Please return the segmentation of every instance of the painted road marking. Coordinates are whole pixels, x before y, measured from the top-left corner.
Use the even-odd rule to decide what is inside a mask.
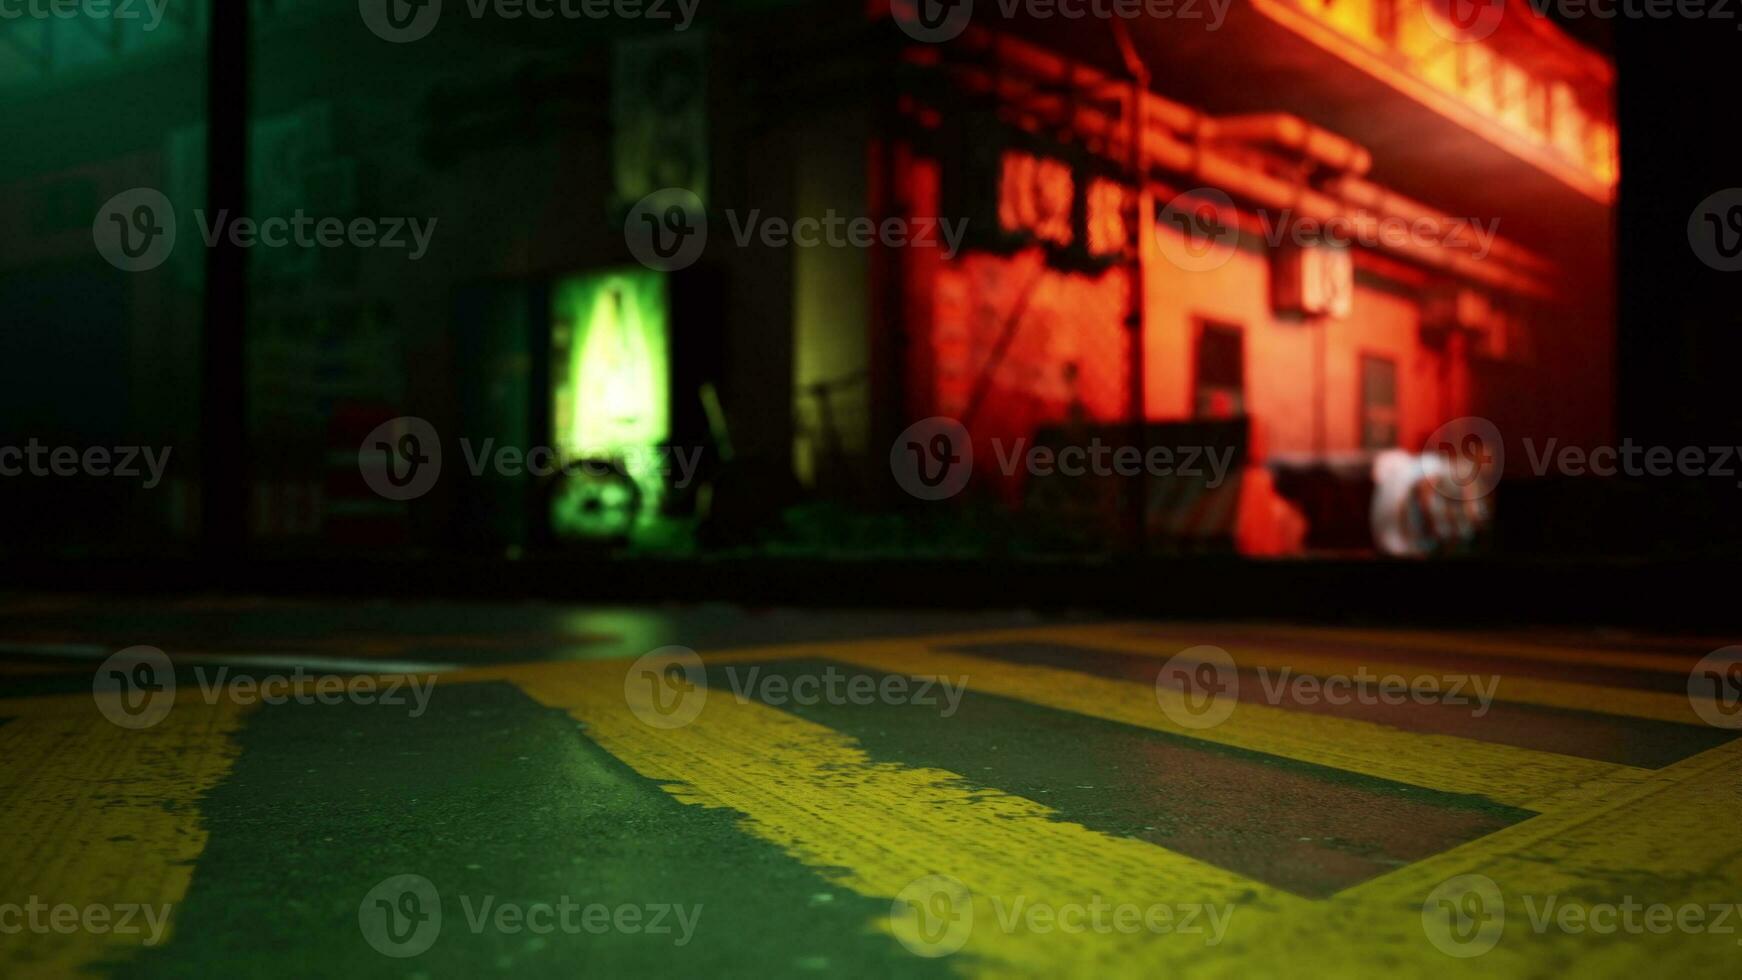
[[[1140,839],[1305,897],[1322,897],[1536,815],[1474,796],[1449,794],[991,695],[967,688],[951,700],[925,696],[890,702],[796,699],[783,692],[850,672],[880,686],[891,676],[832,661],[803,660],[759,664],[756,689],[770,704],[853,738],[875,761],[957,772],[976,785],[1046,803],[1061,818],[1103,833]],[[733,680],[718,666],[707,675],[710,692],[729,693]]]
[[[892,900],[920,878],[942,873],[970,889],[975,923],[996,923],[1016,900],[1051,908],[1090,902],[1098,895],[1143,906],[1199,902],[1234,907],[1233,916],[1256,907],[1296,914],[1310,903],[1227,871],[1131,838],[1101,834],[1065,820],[1038,802],[974,787],[953,772],[874,762],[848,736],[765,705],[717,696],[686,728],[660,729],[641,723],[624,694],[627,662],[489,671],[514,681],[541,703],[567,710],[586,725],[589,737],[685,802],[738,811],[746,831],[771,842],[859,894]],[[1110,975],[1151,973],[1159,957],[1187,961],[1206,952],[1200,936],[1037,933],[1018,925],[1010,930],[976,925],[962,952],[962,965],[990,975],[1049,974],[1090,969]],[[894,933],[895,925],[887,918],[876,925]]]
[[[1590,687],[1664,693],[1685,693],[1688,673],[1695,661],[1691,657],[1681,664],[1681,669],[1644,669],[1614,666],[1579,666],[1503,653],[1481,653],[1412,647],[1400,643],[1368,644],[1303,636],[1291,638],[1234,633],[1216,634],[1227,642],[1262,648],[1274,654],[1295,654],[1377,660],[1479,674],[1501,673],[1511,677],[1563,680],[1576,671],[1578,683]],[[1166,644],[1167,636],[1151,636]],[[1673,665],[1677,662],[1666,658],[1664,662]]]
[[[1598,667],[1685,675],[1706,651],[1684,655],[1639,653],[1601,648],[1497,639],[1479,634],[1386,630],[1373,631],[1318,627],[1279,629],[1259,626],[1204,624],[1201,631],[1236,636],[1242,641],[1261,645],[1270,639],[1294,644],[1317,643],[1339,644],[1382,654],[1387,649],[1415,650],[1452,655],[1512,659],[1586,669]],[[1172,626],[1101,624],[1097,628],[1178,641],[1200,632],[1199,626],[1186,631]]]
[[[1244,654],[1221,664],[1238,666],[1237,677],[1226,677],[1230,695],[1245,702],[1369,722],[1416,733],[1446,735],[1643,768],[1660,768],[1736,738],[1738,733],[1722,729],[1524,703],[1496,697],[1504,687],[1501,676],[1445,674],[1361,664],[1350,670],[1251,667],[1251,657]],[[1190,665],[1208,660],[1158,661],[1159,653],[1108,650],[1101,646],[1055,643],[1002,643],[958,646],[949,651],[1016,664],[1055,668],[1146,685],[1166,684],[1177,690],[1198,690]],[[1206,656],[1219,658],[1228,651],[1216,648]]]
[[[1643,770],[1450,736],[1423,735],[1358,720],[1290,711],[1261,704],[1238,703],[1226,722],[1211,728],[1190,728],[1175,721],[1158,703],[1158,695],[1183,708],[1184,694],[1055,668],[1021,666],[978,657],[886,645],[859,644],[828,648],[822,655],[888,672],[967,675],[971,690],[996,694],[1064,710],[1441,791],[1482,796],[1499,803],[1534,810],[1534,802],[1572,786],[1607,787],[1612,781],[1642,778]]]
[[[1530,919],[1530,897],[1540,910],[1549,895],[1575,905],[1620,903],[1629,897],[1645,904],[1733,905],[1742,902],[1742,836],[1738,821],[1742,808],[1742,741],[1732,742],[1654,774],[1650,780],[1620,787],[1603,799],[1550,807],[1546,815],[1436,856],[1349,891],[1347,898],[1379,908],[1417,907],[1438,883],[1457,875],[1479,873],[1495,881],[1506,900],[1506,935],[1494,951],[1471,961],[1515,975],[1542,975],[1570,970],[1608,976],[1734,976],[1742,955],[1742,920],[1732,919],[1734,933],[1686,934],[1674,929],[1637,935],[1591,931],[1569,933],[1553,927],[1537,935]]]
[[[1002,793],[971,790],[947,771],[879,764],[841,733],[728,697],[711,698],[693,725],[669,731],[642,725],[622,694],[624,663],[589,663],[588,670],[539,666],[516,672],[515,680],[548,705],[567,707],[606,748],[689,803],[730,808],[747,815],[746,827],[864,894],[883,895],[919,862],[937,868],[966,867],[973,883],[975,922],[996,911],[983,896],[1012,888],[1049,902],[1087,887],[1109,896],[1156,896],[1121,876],[1161,857],[1168,866],[1143,877],[1178,883],[1165,891],[1165,902],[1219,902],[1240,882],[1215,878],[1214,869],[1158,848],[1151,855],[1064,821],[1043,805]],[[1538,817],[1323,900],[1305,903],[1254,885],[1250,900],[1239,901],[1224,943],[1210,950],[1144,935],[1135,939],[975,932],[963,954],[968,972],[1035,975],[1086,969],[1113,976],[1175,972],[1231,977],[1270,972],[1348,973],[1381,961],[1388,974],[1406,977],[1537,975],[1563,960],[1605,975],[1613,942],[1593,942],[1589,935],[1535,935],[1522,926],[1486,956],[1467,961],[1450,958],[1427,939],[1421,909],[1434,883],[1419,878],[1484,865],[1468,857],[1499,840],[1526,871],[1534,848],[1576,824],[1600,847],[1603,801],[1648,800],[1670,786],[1699,794],[1699,778],[1736,770],[1736,742],[1657,773],[1606,766],[1585,766],[1589,779],[1566,781],[1536,802],[1550,817]],[[1712,849],[1713,819],[1734,812],[1735,796],[1663,832],[1680,834],[1692,861],[1706,860],[1712,880],[1735,894],[1742,875],[1731,843]],[[866,662],[906,658],[926,674],[949,674],[971,660],[905,648],[874,653],[870,644],[801,648],[803,655]],[[1693,976],[1709,975],[1722,936],[1654,938],[1650,945],[1675,949]],[[1649,847],[1638,847],[1615,861],[1608,880],[1650,882],[1655,874]],[[1095,843],[1058,842],[1031,820],[1040,816]],[[1481,745],[1453,739],[1443,746],[1451,766]],[[977,681],[1024,673],[990,661]],[[1558,883],[1521,876],[1507,888],[1538,889]],[[1655,901],[1684,901],[1672,878],[1669,894]],[[1522,904],[1508,907],[1508,923],[1523,910]]]
[[[88,694],[0,701],[0,757],[7,761],[0,774],[0,878],[0,901],[22,904],[34,896],[51,905],[171,907],[168,929],[173,930],[173,906],[183,898],[207,835],[197,812],[198,799],[227,774],[237,754],[233,735],[246,709],[225,702],[209,705],[197,699],[183,699],[162,722],[147,730],[122,729],[103,720]],[[134,936],[84,931],[0,935],[0,975],[69,975],[151,939],[144,929]]]
[[[436,976],[622,977],[815,974],[825,969],[848,977],[945,977],[948,965],[917,962],[895,940],[865,928],[890,906],[840,889],[772,844],[743,835],[733,813],[687,806],[593,743],[569,714],[539,704],[510,684],[444,682],[427,715],[417,718],[363,704],[291,704],[253,712],[237,737],[243,750],[229,777],[201,801],[210,838],[178,917],[176,942],[129,958],[124,975],[137,979],[283,975],[289,962],[300,977]],[[436,894],[422,912],[442,911],[442,926],[423,952],[405,948],[416,932],[364,941],[359,916],[387,924],[368,898],[381,883],[404,873],[425,878]],[[672,917],[627,931],[585,925],[580,910],[542,935],[517,922],[505,928],[486,912],[567,900],[582,908],[675,907],[690,911],[688,932]],[[382,947],[413,954],[397,961],[383,957]]]
[[[999,919],[992,897],[1056,906],[1085,902],[1097,893],[1114,901],[1231,904],[1235,911],[1223,943],[1210,949],[1184,935],[1079,935],[976,928],[950,966],[987,974],[1202,975],[1340,975],[1380,969],[1394,977],[1537,976],[1573,970],[1600,975],[1734,976],[1736,935],[1600,935],[1532,930],[1522,898],[1670,903],[1742,901],[1742,740],[1654,772],[1339,719],[1244,705],[1220,728],[1174,733],[1422,786],[1481,795],[1542,814],[1322,899],[1306,900],[1143,841],[1092,829],[1033,799],[977,787],[948,766],[914,767],[878,760],[844,733],[762,704],[713,697],[692,725],[666,731],[644,725],[625,696],[626,660],[463,671],[443,678],[443,684],[501,676],[579,720],[604,748],[683,802],[741,813],[741,827],[862,896],[887,902],[925,875],[948,874],[969,886],[976,923]],[[144,734],[103,724],[84,694],[0,700],[0,831],[14,846],[0,853],[0,879],[42,892],[133,888],[153,896],[179,895],[204,842],[194,802],[227,771],[239,708],[195,703]],[[1154,687],[923,649],[928,644],[998,641],[1086,643],[1083,630],[1019,630],[895,642],[808,644],[707,659],[709,664],[822,657],[915,675],[968,673],[971,690],[1164,731]],[[1469,960],[1451,959],[1426,939],[1421,906],[1441,881],[1470,872],[1491,876],[1507,896],[1506,935],[1491,952]],[[67,973],[119,951],[97,936],[20,944],[0,935],[0,973]],[[896,918],[879,915],[867,926],[895,933]]]
[[[1679,694],[1625,689],[1527,677],[1507,673],[1503,665],[1490,668],[1500,680],[1498,698],[1512,702],[1640,718],[1705,727],[1689,702],[1685,689]],[[1286,666],[1300,673],[1352,675],[1363,668],[1370,673],[1397,674],[1408,677],[1467,676],[1471,671],[1352,656],[1265,648],[1259,645],[1216,643],[1242,667],[1276,670]],[[1187,634],[1172,634],[1172,641],[1151,636],[1135,637],[1118,628],[1081,628],[1034,632],[1050,640],[1167,659],[1213,635],[1206,632],[1194,640]]]

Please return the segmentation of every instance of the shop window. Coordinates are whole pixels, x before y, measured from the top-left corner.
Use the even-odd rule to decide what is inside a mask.
[[[1361,408],[1362,448],[1372,450],[1393,448],[1398,445],[1398,411],[1396,365],[1394,359],[1365,355],[1361,359]]]
[[[1244,415],[1246,411],[1243,331],[1237,326],[1206,322],[1201,327],[1196,360],[1195,417],[1207,419],[1224,419]]]

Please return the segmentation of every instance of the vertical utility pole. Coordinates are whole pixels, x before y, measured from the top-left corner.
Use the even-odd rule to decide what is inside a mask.
[[[246,411],[246,257],[244,251],[223,235],[206,253],[200,399],[201,505],[201,552],[209,566],[228,564],[242,557],[247,537],[248,453]],[[249,63],[249,3],[244,0],[218,0],[208,5],[206,203],[208,213],[246,214]]]
[[[1127,121],[1128,159],[1135,214],[1131,266],[1132,290],[1127,324],[1130,332],[1128,374],[1130,442],[1147,460],[1146,359],[1147,259],[1149,238],[1153,233],[1153,210],[1148,181],[1148,165],[1144,147],[1146,102],[1151,76],[1133,41],[1123,18],[1115,17],[1109,20],[1131,84]],[[1128,539],[1138,554],[1148,551],[1147,508],[1147,476],[1144,466],[1139,467],[1127,498]]]

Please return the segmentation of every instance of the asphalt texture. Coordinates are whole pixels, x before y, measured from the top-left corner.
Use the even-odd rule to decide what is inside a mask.
[[[1539,976],[1561,973],[1734,977],[1742,945],[1742,667],[1722,636],[1525,629],[1465,633],[1217,623],[1107,622],[1007,613],[812,612],[731,607],[597,608],[551,604],[325,603],[186,597],[172,601],[17,595],[0,598],[0,877],[0,976],[243,977],[1176,975]]]

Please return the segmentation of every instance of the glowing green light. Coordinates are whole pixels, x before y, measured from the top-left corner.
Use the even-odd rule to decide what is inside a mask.
[[[553,431],[565,461],[608,460],[624,469],[641,491],[640,518],[655,512],[663,492],[659,447],[670,437],[669,317],[664,275],[651,270],[625,269],[575,277],[558,283],[553,293]],[[566,507],[560,500],[552,514],[560,529],[571,522],[582,535],[593,518],[572,522],[577,513],[572,499]],[[622,505],[614,493],[609,501],[593,500],[592,504]]]

